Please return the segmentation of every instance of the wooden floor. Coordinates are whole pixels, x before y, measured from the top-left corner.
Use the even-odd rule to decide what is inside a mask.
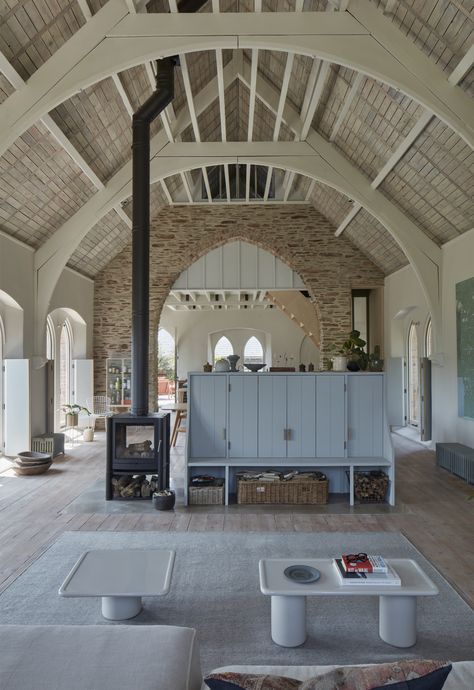
[[[215,531],[401,531],[438,569],[474,609],[474,551],[474,500],[467,500],[474,488],[435,466],[434,453],[407,439],[394,435],[397,459],[396,470],[397,509],[381,513],[379,506],[365,506],[363,513],[344,508],[345,513],[332,512],[330,505],[323,513],[295,507],[283,510],[259,506],[258,510],[250,506],[179,508],[172,512],[148,511],[144,513],[113,514],[65,512],[66,506],[105,474],[105,439],[103,434],[97,434],[94,443],[82,443],[71,449],[66,457],[58,456],[50,470],[44,475],[33,477],[15,477],[11,469],[0,473],[0,592],[4,589],[40,555],[42,551],[64,531],[77,530],[101,530]]]

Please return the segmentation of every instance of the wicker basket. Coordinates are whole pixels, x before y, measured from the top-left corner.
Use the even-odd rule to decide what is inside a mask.
[[[356,499],[362,503],[381,503],[385,502],[389,479],[386,473],[382,471],[367,471],[363,472],[354,472],[354,494]]]
[[[320,481],[294,478],[288,481],[237,480],[237,504],[288,504],[305,505],[326,504],[328,500],[328,479]]]
[[[218,484],[203,486],[190,486],[188,489],[188,505],[220,505],[224,504],[224,482]]]

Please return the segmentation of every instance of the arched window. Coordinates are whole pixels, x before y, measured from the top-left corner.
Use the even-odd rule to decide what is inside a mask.
[[[165,329],[160,327],[158,331],[158,395],[168,397],[173,395],[175,387],[175,365],[176,357],[175,340],[171,334]]]
[[[230,355],[234,354],[232,344],[226,336],[222,336],[216,344],[214,351],[214,362],[219,359],[228,357]]]
[[[425,337],[425,356],[429,358],[433,352],[433,342],[432,325],[432,321],[430,317],[426,326]]]
[[[55,360],[55,351],[54,330],[54,326],[52,320],[50,316],[48,316],[46,326],[46,358],[49,360]]]
[[[419,349],[417,327],[415,323],[412,323],[409,328],[408,339],[408,419],[409,425],[419,426],[419,388],[420,374]]]
[[[61,427],[65,425],[65,414],[62,409],[64,404],[71,404],[71,360],[72,342],[70,324],[66,320],[61,328],[59,347],[59,372],[60,376],[59,385],[60,423]]]
[[[264,362],[262,345],[256,337],[252,335],[248,340],[245,346],[244,351],[244,362],[260,363]]]

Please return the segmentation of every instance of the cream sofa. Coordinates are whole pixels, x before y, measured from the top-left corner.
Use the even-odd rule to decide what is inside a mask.
[[[170,626],[114,625],[105,624],[92,626],[36,626],[0,625],[0,690],[136,690],[206,690],[201,673],[197,635],[194,629]],[[330,666],[272,667],[244,666],[229,666],[224,669],[250,673],[270,673],[304,679],[334,667]],[[456,662],[443,690],[472,690],[474,686],[474,662]]]

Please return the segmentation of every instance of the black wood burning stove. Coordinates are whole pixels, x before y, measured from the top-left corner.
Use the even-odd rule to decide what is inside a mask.
[[[107,458],[106,481],[106,500],[121,498],[151,498],[153,490],[162,490],[169,487],[170,449],[170,414],[158,413],[145,416],[133,416],[129,414],[119,414],[107,419]]]

